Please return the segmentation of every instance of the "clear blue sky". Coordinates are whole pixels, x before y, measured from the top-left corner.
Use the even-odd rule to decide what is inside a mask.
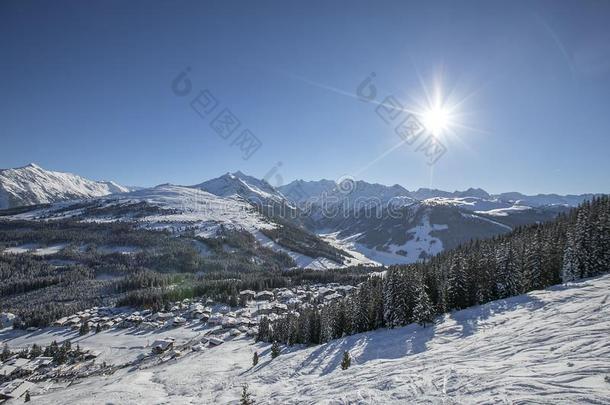
[[[334,178],[353,173],[364,180],[389,184],[399,183],[410,189],[431,186],[451,190],[477,186],[492,192],[508,191],[573,193],[610,191],[610,2],[604,1],[347,2],[339,1],[275,2],[1,1],[0,10],[0,167],[13,167],[35,162],[48,169],[73,172],[95,179],[111,179],[128,185],[152,185],[165,182],[193,184],[228,171],[240,170],[261,178],[280,160],[283,182],[298,179]],[[373,71],[380,97],[393,94],[407,107],[423,97],[425,88],[442,79],[444,92],[460,104],[460,127],[446,141],[447,151],[431,172],[423,154],[406,145],[367,166],[400,140],[375,113],[375,106],[353,98],[357,85]],[[238,148],[220,137],[189,106],[189,98],[173,95],[170,82],[188,65],[194,90],[207,89],[262,141],[262,147],[248,160],[243,160]]]

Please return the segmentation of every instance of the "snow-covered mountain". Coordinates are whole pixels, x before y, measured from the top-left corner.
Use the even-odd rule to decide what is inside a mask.
[[[266,215],[256,204],[245,200],[242,195],[233,193],[223,196],[213,194],[196,187],[190,187],[167,184],[126,193],[110,195],[91,199],[56,203],[49,206],[35,207],[3,218],[10,220],[58,220],[67,219],[89,222],[130,222],[146,229],[171,232],[175,234],[189,233],[206,238],[215,238],[221,228],[242,230],[251,234],[260,245],[286,254],[292,258],[297,266],[305,268],[322,269],[342,267],[348,264],[355,264],[371,263],[368,259],[358,260],[330,245],[317,236],[300,227],[290,226],[290,241],[285,238],[272,238],[266,235],[272,230],[291,225]],[[319,249],[325,249],[325,254]]]
[[[98,197],[112,194],[128,192],[129,189],[111,181],[93,181],[74,174],[46,170],[35,164],[30,164],[24,167],[0,170],[0,209],[62,201],[76,199]]]
[[[284,251],[293,257],[299,266],[327,268],[350,264],[368,263],[389,264],[414,262],[473,239],[486,238],[508,232],[518,226],[551,220],[559,213],[577,205],[593,195],[568,196],[550,195],[527,196],[516,192],[492,195],[479,188],[450,192],[432,189],[422,189],[412,192],[399,185],[389,186],[361,181],[347,181],[338,185],[332,180],[309,181],[297,180],[276,189],[267,182],[240,172],[229,173],[193,186],[164,185],[128,193],[128,188],[109,182],[96,182],[71,174],[46,171],[35,165],[0,171],[0,204],[2,208],[77,199],[92,199],[77,205],[65,203],[23,214],[24,217],[76,217],[86,220],[100,220],[100,213],[117,211],[116,207],[121,206],[122,215],[105,219],[136,221],[148,227],[174,230],[195,229],[203,235],[210,235],[220,225],[243,229],[253,234],[260,243],[273,249]],[[312,257],[317,243],[327,243],[345,254],[343,264],[332,260],[333,255]],[[263,231],[285,227],[283,245]],[[95,218],[84,218],[84,211],[90,216],[95,212]],[[298,252],[301,243],[307,246]]]
[[[337,247],[363,256],[380,264],[412,263],[474,239],[482,239],[508,232],[518,226],[552,220],[559,213],[567,210],[566,206],[574,206],[586,199],[586,195],[566,200],[571,204],[547,206],[541,204],[523,205],[525,198],[515,200],[494,196],[479,188],[450,192],[433,189],[421,189],[411,192],[399,185],[389,186],[358,181],[340,185],[329,180],[313,181],[297,180],[280,188],[283,194],[305,210],[310,216],[309,226],[311,230],[323,235],[327,241]]]
[[[285,203],[288,201],[282,193],[271,186],[267,181],[258,179],[243,173],[239,171],[232,173],[227,173],[217,178],[212,179],[191,187],[200,189],[212,194],[223,197],[240,197],[251,203],[259,205],[265,205],[277,203]]]
[[[309,181],[297,180],[278,188],[284,195],[301,208],[314,213],[314,216],[320,215],[315,213],[316,209],[322,207],[326,210],[331,211],[360,210],[358,209],[374,206],[385,207],[389,204],[395,207],[409,205],[417,202],[404,187],[398,185],[388,186],[376,183],[369,183],[361,180],[355,181],[348,179],[338,184],[333,181],[324,179],[319,181]]]

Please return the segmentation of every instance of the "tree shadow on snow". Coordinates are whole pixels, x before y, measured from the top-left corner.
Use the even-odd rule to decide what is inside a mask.
[[[299,368],[295,371],[295,375],[301,372],[314,372],[321,369],[321,375],[325,375],[337,369],[340,365],[345,351],[351,352],[353,365],[361,365],[373,360],[388,359],[395,359],[417,354],[427,350],[427,344],[435,335],[435,325],[424,327],[414,324],[403,327],[394,329],[382,329],[349,336],[321,345],[317,348],[304,359]]]
[[[461,328],[461,337],[467,337],[472,335],[478,331],[482,322],[488,320],[491,316],[507,312],[523,309],[530,311],[534,311],[542,308],[547,304],[536,297],[529,295],[521,295],[495,301],[466,309],[453,312],[446,316],[456,322]]]

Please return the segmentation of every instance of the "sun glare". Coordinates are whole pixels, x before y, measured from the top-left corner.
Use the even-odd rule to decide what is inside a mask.
[[[450,126],[451,120],[450,112],[446,109],[441,106],[435,106],[423,112],[422,117],[422,122],[427,129],[434,135],[440,135],[444,132],[448,130]]]

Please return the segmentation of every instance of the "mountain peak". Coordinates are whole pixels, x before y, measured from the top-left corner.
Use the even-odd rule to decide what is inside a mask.
[[[25,166],[13,169],[0,170],[0,209],[70,200],[77,199],[97,197],[129,191],[129,190],[115,183],[100,182],[84,178],[75,174],[45,170],[33,162]]]

